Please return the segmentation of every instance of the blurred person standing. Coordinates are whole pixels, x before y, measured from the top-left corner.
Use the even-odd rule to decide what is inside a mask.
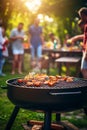
[[[4,29],[3,25],[3,21],[4,20],[0,19],[0,76],[4,76],[6,75],[2,72],[4,63],[3,56],[3,52],[5,48],[4,49],[5,46],[8,42],[8,40],[3,37],[3,29]]]
[[[8,45],[9,41],[6,35],[6,30],[3,26],[2,28],[2,34],[5,41],[4,45],[3,45],[2,58],[2,65],[1,70],[2,72],[5,62],[5,61],[9,54],[8,53]],[[5,73],[4,76],[6,75]]]
[[[68,41],[66,40],[70,39],[70,35],[68,34],[66,34],[65,37],[63,44],[64,42],[64,46],[68,47],[72,45],[71,44],[66,42]]]
[[[34,25],[33,23],[29,28],[29,40],[31,52],[31,63],[32,67],[35,67],[40,68],[41,67],[41,63],[40,60],[41,62],[42,52],[42,47],[44,42],[43,37],[43,33],[42,28],[43,27],[39,26],[40,21],[37,17],[34,21]]]
[[[15,28],[11,31],[10,38],[12,42],[11,41],[12,47],[13,58],[12,69],[12,74],[15,74],[16,68],[17,67],[19,75],[20,74],[22,74],[22,65],[23,59],[24,49],[23,45],[24,37],[24,32],[23,28],[24,24],[23,23],[19,23],[17,27],[18,28]]]
[[[59,37],[56,37],[54,33],[50,33],[49,36],[50,39],[53,44],[53,49],[57,49],[61,48],[61,45]]]
[[[59,37],[56,37],[54,33],[50,33],[49,36],[50,39],[53,45],[52,44],[52,49],[60,49],[61,47],[61,43]],[[57,58],[59,58],[60,54],[58,53],[51,53],[51,57],[55,60]]]

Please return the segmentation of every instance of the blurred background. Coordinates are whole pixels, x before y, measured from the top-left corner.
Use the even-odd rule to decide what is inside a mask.
[[[0,0],[0,16],[4,21],[4,22],[7,32],[6,32],[9,37],[10,31],[12,28],[17,26],[19,22],[23,21],[25,25],[24,28],[27,33],[28,27],[29,26],[30,26],[36,16],[41,19],[41,24],[44,28],[44,34],[45,40],[48,40],[48,33],[51,32],[55,33],[56,35],[60,37],[62,43],[66,34],[70,34],[70,36],[73,36],[77,34],[81,33],[79,28],[77,24],[79,20],[78,11],[81,7],[86,7],[87,5],[87,0]]]

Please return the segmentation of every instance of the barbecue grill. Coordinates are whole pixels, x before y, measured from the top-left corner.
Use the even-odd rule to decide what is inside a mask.
[[[49,87],[48,85],[43,84],[39,87],[32,86],[25,86],[27,85],[23,82],[24,83],[18,83],[18,78],[14,79],[11,79],[6,81],[7,85],[7,95],[10,100],[15,106],[15,107],[11,116],[9,120],[5,130],[10,130],[15,119],[20,108],[28,109],[33,110],[40,110],[44,112],[45,112],[44,126],[44,130],[50,130],[51,120],[51,116],[52,112],[58,112],[58,113],[71,111],[82,108],[86,108],[87,104],[87,80],[82,79],[78,78],[74,78],[74,79],[72,82],[60,81],[56,83],[53,87]]]

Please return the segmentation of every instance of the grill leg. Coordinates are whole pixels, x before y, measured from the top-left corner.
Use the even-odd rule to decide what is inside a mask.
[[[84,111],[87,117],[87,108],[84,108]]]
[[[44,124],[44,130],[51,130],[51,112],[50,111],[45,113]]]
[[[61,117],[60,113],[56,113],[56,122],[60,122],[61,118]]]
[[[16,106],[15,107],[8,122],[6,126],[5,130],[11,130],[11,128],[18,113],[20,108]]]

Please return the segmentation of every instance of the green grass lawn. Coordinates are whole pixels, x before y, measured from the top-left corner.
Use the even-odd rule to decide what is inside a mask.
[[[14,108],[14,106],[9,100],[7,96],[7,90],[5,89],[0,88],[0,130],[4,130],[7,122],[8,122],[8,120]],[[40,113],[28,110],[20,109],[20,110],[13,125],[12,130],[23,130],[22,123],[26,123],[28,120],[32,119],[39,120],[43,120],[44,118],[44,113]],[[84,113],[83,110],[79,110],[77,111],[65,113],[62,113],[61,116],[61,120],[67,120],[74,124],[75,125],[80,128],[84,128],[85,126],[87,129],[87,117]],[[29,58],[26,54],[25,57],[25,65],[24,63],[25,69],[24,74],[22,75],[17,74],[13,75],[9,74],[11,73],[11,64],[7,63],[5,64],[4,68],[4,72],[6,72],[6,76],[4,77],[0,77],[0,86],[6,86],[6,80],[12,78],[22,77],[29,73],[30,69],[29,64]],[[50,74],[54,74],[53,75],[57,74],[57,69],[50,69]],[[55,118],[55,114],[52,115],[52,119],[54,122]]]

